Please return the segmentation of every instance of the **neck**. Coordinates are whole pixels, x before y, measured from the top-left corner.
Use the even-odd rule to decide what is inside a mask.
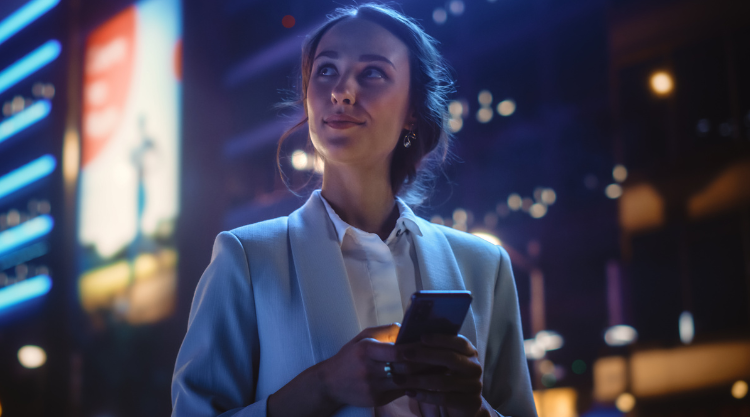
[[[378,234],[382,240],[386,239],[395,226],[399,213],[390,183],[388,170],[357,169],[347,166],[332,166],[326,163],[323,178],[322,194],[341,219],[350,225],[366,232]]]

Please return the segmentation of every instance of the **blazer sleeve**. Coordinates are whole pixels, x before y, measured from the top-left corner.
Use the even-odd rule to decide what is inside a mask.
[[[491,314],[484,373],[483,394],[485,398],[501,415],[517,417],[537,417],[523,343],[523,338],[521,321],[516,287],[508,254],[502,247],[497,246],[500,253],[500,263],[494,289],[494,298]]]
[[[186,417],[199,416],[266,416],[266,399],[254,403],[259,359],[259,343],[253,289],[246,255],[240,240],[231,232],[222,232],[216,238],[210,263],[198,283],[190,311],[187,332],[178,355],[172,382],[172,416]]]

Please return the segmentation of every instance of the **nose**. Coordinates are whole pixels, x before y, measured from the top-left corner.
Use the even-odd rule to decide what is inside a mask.
[[[351,85],[349,77],[342,77],[339,81],[335,86],[332,91],[331,96],[331,100],[333,104],[353,105],[356,101],[355,96],[355,89]]]

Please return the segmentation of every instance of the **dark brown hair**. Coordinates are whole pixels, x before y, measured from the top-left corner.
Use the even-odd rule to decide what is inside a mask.
[[[411,205],[417,205],[423,202],[431,190],[435,171],[446,159],[451,138],[447,128],[447,95],[454,91],[454,85],[447,66],[436,48],[437,41],[426,33],[416,21],[387,6],[373,3],[336,9],[325,24],[307,36],[302,49],[300,98],[288,104],[304,106],[304,118],[285,132],[280,139],[277,151],[277,161],[281,174],[280,157],[283,142],[293,133],[307,122],[306,94],[312,70],[314,55],[321,38],[332,27],[345,19],[363,19],[377,24],[389,31],[408,47],[410,63],[410,106],[416,118],[414,129],[417,138],[408,149],[400,143],[395,148],[390,167],[390,179],[393,192]],[[403,130],[401,140],[408,131]]]

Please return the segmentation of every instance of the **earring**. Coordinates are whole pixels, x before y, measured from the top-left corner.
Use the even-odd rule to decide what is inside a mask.
[[[416,141],[416,135],[412,127],[409,131],[404,137],[403,146],[406,148],[408,148],[412,145],[411,141],[414,140]]]

